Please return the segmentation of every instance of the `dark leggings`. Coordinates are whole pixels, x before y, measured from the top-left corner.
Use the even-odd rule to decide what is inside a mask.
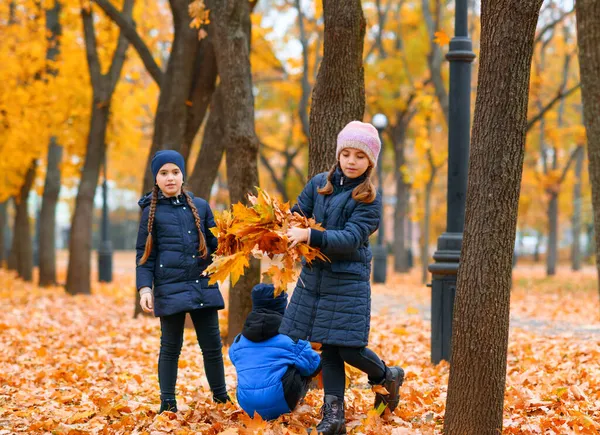
[[[344,399],[345,383],[345,371],[344,362],[345,362],[367,374],[370,382],[377,385],[383,381],[385,373],[385,365],[381,359],[372,351],[365,347],[346,347],[327,345],[323,345],[321,354],[322,364],[324,389],[325,395],[334,395],[341,399]]]
[[[222,345],[219,327],[217,310],[211,309],[203,309],[190,312],[196,333],[197,339],[203,355],[205,372],[210,387],[215,397],[225,397],[226,389],[222,351]],[[161,317],[161,344],[158,365],[159,382],[161,393],[161,400],[175,399],[175,390],[178,368],[178,362],[183,342],[183,337],[185,318],[185,312]]]

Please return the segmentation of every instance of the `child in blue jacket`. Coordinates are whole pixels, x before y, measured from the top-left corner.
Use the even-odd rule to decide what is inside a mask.
[[[306,394],[310,380],[320,372],[320,355],[312,349],[309,342],[302,340],[294,340],[278,331],[287,303],[287,296],[284,292],[275,298],[273,284],[257,284],[252,291],[253,309],[247,318],[242,332],[235,339],[229,351],[230,359],[236,368],[238,378],[237,395],[238,403],[245,412],[253,417],[256,411],[264,420],[271,420],[291,411]]]

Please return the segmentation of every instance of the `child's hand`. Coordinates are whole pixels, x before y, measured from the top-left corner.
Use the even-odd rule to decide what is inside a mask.
[[[143,293],[140,297],[140,305],[143,311],[149,313],[153,312],[153,297],[151,292]]]
[[[287,236],[291,243],[293,244],[289,247],[294,247],[296,244],[308,241],[309,233],[309,229],[305,228],[301,228],[295,226],[288,229]]]

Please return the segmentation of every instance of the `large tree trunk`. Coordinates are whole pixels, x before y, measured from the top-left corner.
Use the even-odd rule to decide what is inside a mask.
[[[56,222],[56,208],[60,191],[61,183],[61,174],[59,165],[62,159],[62,147],[56,143],[56,138],[52,136],[48,150],[47,165],[47,169],[40,218],[39,251],[39,286],[50,286],[56,284],[56,244],[55,240]]]
[[[424,212],[423,231],[421,246],[421,281],[424,285],[428,279],[429,251],[430,228],[431,214],[431,195],[435,174],[433,173],[427,183],[425,190],[424,208],[425,208]]]
[[[341,1],[337,0],[323,0],[324,30],[324,54],[313,91],[310,118],[309,165],[309,178],[321,172],[328,171],[336,161],[335,151],[338,132],[351,120],[362,120],[364,112],[365,102],[364,71],[362,62],[365,30],[366,24],[360,0]]]
[[[26,281],[32,281],[33,263],[33,249],[28,210],[28,202],[29,194],[35,178],[35,174],[37,166],[37,161],[33,160],[26,175],[18,197],[15,200],[15,213],[11,254],[12,260],[9,265],[10,268],[17,271],[19,277]]]
[[[95,97],[92,109],[91,123],[86,150],[85,162],[81,174],[81,179],[76,199],[76,203],[71,225],[69,241],[69,258],[66,289],[70,294],[91,294],[91,260],[92,238],[92,225],[94,206],[94,199],[99,177],[100,168],[106,151],[105,142],[106,131],[109,115],[109,105],[100,107]]]
[[[231,203],[243,202],[247,204],[247,193],[251,192],[259,184],[258,173],[258,153],[259,143],[255,133],[254,116],[254,99],[252,91],[252,80],[250,64],[250,35],[251,31],[250,12],[251,4],[246,0],[233,0],[225,2],[215,0],[210,7],[214,25],[215,43],[219,48],[216,53],[219,75],[225,125],[223,139],[225,145],[228,182]],[[228,342],[231,343],[234,337],[241,331],[246,318],[252,307],[250,293],[252,287],[260,281],[260,262],[252,260],[251,265],[245,274],[229,292]]]
[[[198,42],[198,30],[190,27],[191,19],[188,12],[189,0],[169,0],[173,16],[175,32],[172,47],[167,66],[160,88],[160,94],[155,119],[153,140],[147,162],[142,192],[148,192],[155,183],[150,170],[150,162],[155,152],[162,149],[173,149],[181,152],[187,161],[192,142],[204,118],[216,86],[217,70],[216,57],[213,48],[213,29],[209,28],[209,37]]]
[[[94,198],[100,170],[106,151],[105,137],[109,119],[111,101],[115,88],[120,77],[128,46],[128,42],[121,29],[118,41],[108,72],[104,74],[101,71],[100,62],[97,51],[97,45],[92,11],[82,8],[81,13],[83,24],[88,67],[93,90],[93,95],[90,124],[84,164],[81,175],[70,232],[69,245],[69,259],[67,275],[66,290],[71,294],[91,294],[91,263],[92,225],[94,202]],[[122,15],[131,23],[133,0],[124,0]]]
[[[191,191],[197,196],[204,198],[208,200],[210,196],[212,187],[217,176],[218,172],[225,150],[225,144],[223,140],[224,128],[224,121],[225,117],[223,111],[221,93],[218,88],[213,95],[207,122],[204,131],[203,142],[188,184]]]
[[[7,207],[8,201],[0,202],[0,268],[2,267],[6,258],[6,247],[5,249],[6,241],[7,215]]]
[[[584,159],[584,153],[582,148],[577,154],[575,165],[575,183],[573,189],[573,203],[572,226],[573,240],[571,252],[571,258],[572,270],[577,271],[581,269],[581,258],[582,260],[580,239],[581,233],[582,192],[582,175]]]
[[[62,159],[62,148],[57,142],[56,137],[51,137],[47,157],[47,166],[41,211],[38,224],[39,229],[38,242],[39,286],[53,286],[56,282],[56,245],[55,241],[56,221],[56,210],[61,184],[60,164]],[[46,9],[46,26],[48,33],[48,46],[46,55],[47,59],[54,61],[58,57],[61,29],[59,17],[61,9],[60,1],[55,1],[53,9]],[[53,69],[50,74],[56,75],[57,71]]]
[[[497,0],[482,2],[480,62],[469,166],[464,235],[454,311],[451,361],[444,429],[445,435],[462,434],[494,435],[502,432],[509,322],[511,275],[527,121],[528,91],[535,30],[542,0]]]
[[[576,7],[580,73],[582,87],[582,95],[584,110],[584,122],[586,129],[588,144],[588,170],[591,182],[596,248],[596,264],[598,272],[598,287],[600,295],[600,83],[598,76],[600,69],[600,53],[598,49],[600,45],[600,2],[596,0],[576,0]]]
[[[547,276],[551,276],[555,275],[556,271],[558,240],[558,193],[549,193],[549,199],[547,211],[547,215],[549,228],[548,229],[549,233],[546,262],[547,270]]]

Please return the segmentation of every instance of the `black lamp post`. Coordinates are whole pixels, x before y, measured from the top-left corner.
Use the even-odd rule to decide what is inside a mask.
[[[384,114],[378,113],[372,118],[372,123],[378,131],[379,136],[381,143],[381,148],[378,159],[377,166],[378,190],[380,196],[382,200],[382,215],[377,237],[377,244],[372,248],[373,256],[373,281],[376,283],[386,283],[387,267],[387,251],[384,240],[385,232],[383,210],[383,176],[382,172],[383,152],[384,150],[382,134],[388,124],[388,119]]]
[[[105,153],[103,164],[104,179],[103,182],[103,206],[102,213],[101,236],[101,240],[98,251],[98,260],[99,282],[112,282],[112,253],[113,255],[112,243],[109,237],[109,223],[108,200],[107,169],[107,158]]]
[[[453,307],[464,226],[470,134],[471,64],[475,58],[470,37],[468,35],[468,9],[467,0],[456,0],[455,23],[455,35],[450,43],[450,48],[446,57],[450,63],[448,172],[447,193],[447,221],[446,232],[439,237],[436,251],[433,257],[435,262],[428,267],[432,275],[431,332],[431,360],[436,364],[442,360],[450,361]]]

